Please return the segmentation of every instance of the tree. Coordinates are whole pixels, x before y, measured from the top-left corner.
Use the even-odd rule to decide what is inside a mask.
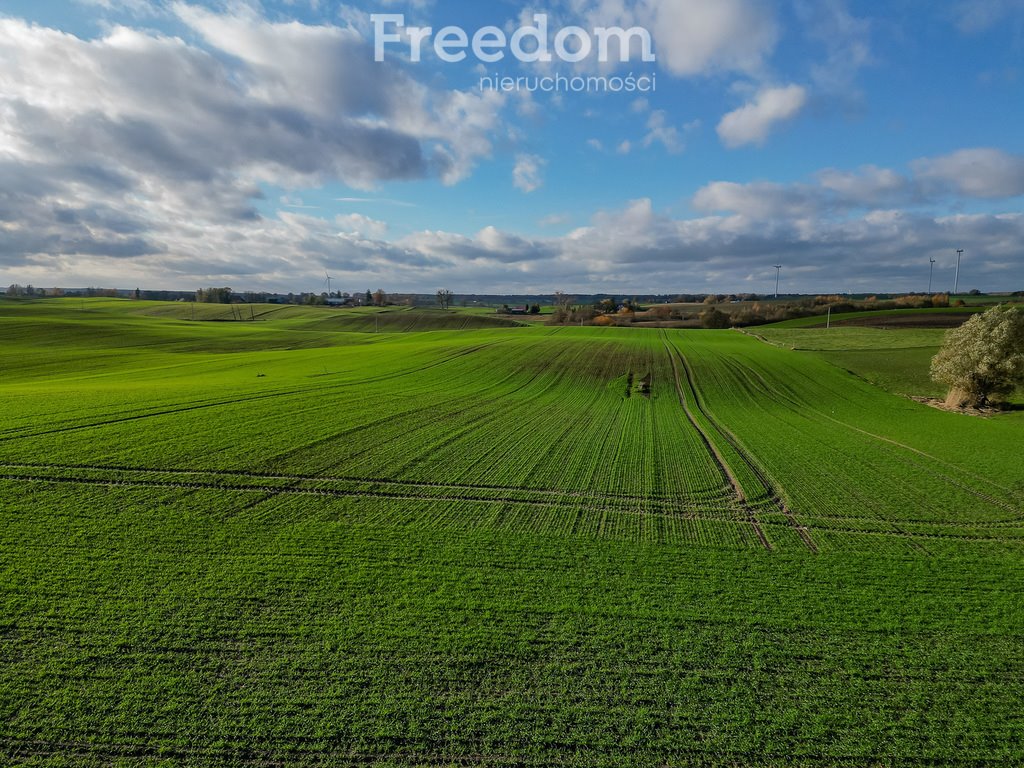
[[[205,289],[200,289],[196,291],[195,302],[202,303],[227,304],[231,301],[232,290],[228,287],[219,288],[215,287],[210,287]]]
[[[730,327],[730,316],[723,312],[713,307],[712,307],[705,311],[700,315],[702,327],[708,329],[725,329]]]
[[[369,306],[373,304],[373,296],[368,288],[365,293],[364,302],[365,306]]]
[[[374,304],[379,307],[383,307],[387,305],[388,299],[387,294],[381,289],[379,289],[373,294],[372,299]]]
[[[1010,394],[1024,382],[1024,306],[1000,306],[971,317],[962,327],[947,332],[943,346],[930,365],[932,380],[950,387],[946,403],[955,407],[980,406]]]
[[[454,295],[450,290],[443,289],[437,291],[437,300],[439,307],[443,310],[449,309]]]

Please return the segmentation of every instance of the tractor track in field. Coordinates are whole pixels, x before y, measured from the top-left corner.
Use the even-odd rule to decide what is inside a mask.
[[[570,490],[489,484],[477,484],[411,480],[352,475],[322,475],[283,473],[262,473],[240,470],[189,470],[105,465],[19,463],[0,463],[0,469],[17,470],[68,472],[80,471],[91,472],[140,473],[178,477],[190,477],[237,478],[260,481],[347,483],[458,491],[519,493],[560,498],[611,500],[616,502],[637,504],[648,503],[664,506],[687,502],[687,499],[676,497],[644,497],[626,494],[597,493],[592,491]],[[712,502],[725,501],[732,498],[732,493],[698,496],[698,502]],[[21,476],[12,476],[16,481]]]
[[[592,513],[611,513],[641,518],[656,518],[737,524],[744,523],[756,525],[760,546],[772,549],[762,526],[774,527],[783,523],[761,523],[748,517],[739,519],[729,513],[735,510],[735,497],[730,494],[725,507],[713,508],[704,499],[687,509],[675,503],[668,509],[644,509],[601,501],[613,501],[590,495],[548,491],[556,496],[547,500],[481,495],[418,494],[366,489],[307,488],[197,482],[149,480],[145,479],[64,477],[40,474],[0,474],[0,481],[87,486],[91,487],[141,489],[148,488],[187,491],[213,491],[313,497],[395,501],[450,502],[557,509],[565,507],[566,501],[588,500],[595,503],[574,506]],[[919,541],[957,541],[1024,545],[1024,538],[992,536],[975,536],[952,533],[926,532],[911,532],[903,530],[872,530],[836,525],[831,522],[815,527],[821,532],[902,539],[922,553],[930,554]],[[425,483],[424,488],[438,487]]]
[[[470,433],[482,420],[497,418],[498,409],[492,407],[528,387],[539,378],[542,372],[538,370],[526,382],[518,384],[510,390],[483,400],[478,400],[470,407],[461,406],[458,400],[450,399],[410,409],[383,417],[372,422],[357,425],[312,441],[274,456],[273,460],[280,461],[289,457],[307,453],[322,445],[326,445],[336,441],[345,436],[380,428],[383,424],[407,422],[409,416],[433,408],[444,411],[441,415],[433,415],[431,419],[422,420],[424,424],[456,415],[464,415],[469,411],[481,411],[460,426],[461,433]],[[254,508],[278,495],[274,493],[254,501],[242,508],[242,512]],[[373,445],[361,451],[348,455],[348,460],[378,450],[378,445]],[[399,474],[417,462],[413,461],[399,469],[395,474]],[[452,441],[454,435],[447,435],[444,442]],[[514,374],[510,374],[500,382],[504,384]],[[295,478],[296,483],[303,482],[303,478]],[[401,438],[408,440],[408,433]]]
[[[711,415],[710,411],[701,401],[694,375],[687,359],[678,346],[674,344],[697,406],[712,425],[730,445],[739,457],[754,475],[768,494],[768,502],[776,511],[781,512],[809,550],[814,553],[818,553],[818,548],[811,537],[806,526],[800,524],[786,502],[781,489],[734,434]]]
[[[813,422],[808,412],[854,432],[881,442],[946,468],[944,471],[902,454],[895,454],[902,463],[921,470],[950,485],[966,492],[983,501],[1012,513],[1015,517],[1014,522],[1020,521],[1024,515],[1024,509],[1005,500],[997,498],[949,474],[950,469],[976,481],[982,482],[1007,493],[1014,493],[1011,489],[899,441],[874,433],[839,419],[814,406],[798,401],[791,395],[768,382],[760,373],[750,366],[739,363],[732,367],[738,371],[738,375],[752,378],[758,382],[764,390],[780,400],[791,411]]]
[[[669,341],[663,333],[663,340],[672,362],[678,391],[691,422],[697,424],[685,403],[686,399],[681,389],[680,366],[685,377],[688,388],[693,395],[694,406],[721,437],[725,440],[763,488],[767,496],[766,502],[773,511],[781,513],[809,551],[816,554],[819,550],[806,526],[801,524],[787,504],[781,489],[733,433],[718,421],[701,401],[694,374],[687,358],[675,343]],[[731,470],[729,470],[730,480],[736,488],[742,503],[749,507],[751,505]],[[715,453],[719,460],[725,465],[724,459],[716,448]],[[709,435],[705,434],[705,441],[714,444]],[[751,507],[749,514],[754,520],[754,511]]]
[[[583,494],[552,492],[550,498],[538,498],[527,490],[522,496],[455,493],[418,493],[364,487],[374,483],[364,480],[355,482],[363,488],[300,487],[296,482],[284,487],[267,485],[214,482],[117,477],[77,477],[40,474],[5,474],[0,474],[0,481],[29,483],[73,485],[112,488],[148,488],[187,491],[213,491],[261,494],[260,498],[239,509],[237,513],[256,507],[278,496],[290,496],[431,502],[463,502],[492,505],[533,507],[547,509],[582,508],[592,513],[610,513],[641,517],[653,517],[669,519],[711,520],[738,523],[735,518],[715,515],[730,509],[728,505],[721,508],[709,505],[704,499],[688,504],[671,501],[662,503],[642,500],[615,499]],[[432,485],[422,485],[423,489],[440,489]]]
[[[740,483],[727,462],[710,436],[700,424],[692,412],[682,384],[679,362],[668,341],[662,333],[662,340],[671,362],[675,386],[679,401],[690,424],[694,427],[728,485],[732,487],[736,499],[762,546],[770,552],[773,548],[756,517],[755,510],[750,505]],[[699,410],[699,405],[694,397],[694,404]]]
[[[75,424],[28,432],[16,428],[0,431],[0,442],[45,436],[89,429],[170,415],[283,397],[325,393],[409,376],[447,364],[465,356],[506,342],[496,341],[467,348],[424,366],[357,380],[315,387],[281,389],[227,399],[219,398],[204,400],[137,414],[79,424]]]

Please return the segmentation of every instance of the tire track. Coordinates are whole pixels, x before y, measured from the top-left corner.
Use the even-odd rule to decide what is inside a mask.
[[[74,465],[0,464],[0,469],[8,470],[0,478],[12,481],[71,481],[76,480],[131,484],[151,482],[182,488],[270,491],[286,493],[292,488],[308,492],[301,485],[312,483],[348,485],[383,489],[381,495],[415,499],[424,499],[501,501],[511,503],[532,501],[538,504],[550,504],[581,501],[593,506],[636,508],[640,503],[669,512],[681,509],[714,508],[730,499],[731,495],[699,495],[688,498],[672,497],[645,498],[633,495],[529,487],[402,480],[359,476],[329,476],[282,474],[263,474],[250,472],[152,469],[148,468]],[[83,472],[106,474],[113,477],[82,477]],[[490,494],[483,496],[470,496],[465,494]],[[276,480],[286,485],[271,485]]]
[[[461,350],[440,360],[418,367],[374,377],[365,378],[354,381],[315,387],[284,389],[228,399],[219,398],[207,401],[201,400],[189,404],[127,416],[80,424],[70,425],[35,431],[10,434],[21,428],[15,428],[0,435],[0,442],[58,434],[141,420],[163,416],[282,397],[324,393],[383,381],[387,381],[415,374],[450,363],[460,358],[507,341],[495,341]]]
[[[808,549],[815,554],[819,551],[811,536],[808,528],[800,523],[786,502],[783,491],[760,464],[745,447],[735,434],[718,421],[702,401],[696,383],[696,378],[688,360],[676,343],[666,341],[674,350],[682,367],[688,386],[693,395],[695,406],[708,422],[731,447],[739,458],[765,491],[766,503],[776,512],[781,513]]]
[[[662,331],[662,340],[671,362],[676,390],[679,401],[689,422],[697,432],[706,448],[712,456],[723,477],[733,490],[736,500],[763,547],[770,552],[773,548],[756,518],[755,512],[748,502],[742,487],[732,470],[718,448],[691,411],[683,388],[678,362],[672,348]],[[695,406],[699,408],[695,397]]]
[[[260,473],[238,470],[187,470],[105,465],[66,464],[62,465],[30,463],[0,463],[0,469],[40,472],[47,470],[58,472],[89,472],[138,473],[179,477],[238,478],[257,481],[344,483],[363,484],[439,490],[456,492],[463,491],[493,492],[514,494],[518,493],[546,497],[604,500],[633,504],[648,501],[660,506],[670,506],[680,501],[679,497],[655,497],[648,499],[634,495],[597,493],[590,491],[578,491],[491,484],[477,484],[422,481],[352,475],[323,475],[272,473]],[[721,495],[706,495],[694,497],[695,501],[711,503],[725,501],[733,496],[724,491]]]
[[[268,496],[247,505],[240,510],[249,509],[281,495],[374,500],[389,500],[431,502],[462,502],[506,506],[522,506],[549,509],[565,509],[566,498],[539,499],[473,495],[422,494],[405,493],[372,489],[305,488],[295,485],[284,487],[218,483],[198,481],[182,481],[114,478],[0,474],[0,481],[47,484],[72,485],[109,488],[155,488],[168,490],[255,493]],[[581,507],[590,513],[603,515],[609,513],[644,518],[710,520],[727,523],[736,523],[735,518],[713,516],[726,509],[710,509],[705,505],[695,505],[688,510],[677,507],[660,510],[639,510],[633,505],[624,505],[601,499],[590,499],[591,503]]]
[[[799,401],[792,395],[771,384],[760,373],[750,366],[742,363],[732,364],[734,371],[739,370],[738,374],[756,380],[764,390],[785,403],[788,409],[805,419],[813,421],[807,414],[808,411],[819,417],[857,433],[910,453],[977,481],[982,482],[1006,492],[1012,493],[1011,489],[941,459],[928,453],[901,442],[869,431],[839,419],[812,405]],[[966,492],[983,501],[1012,513],[1015,517],[1012,522],[1018,522],[1024,514],[1024,509],[1005,500],[997,498],[928,464],[894,452],[902,463],[921,470],[950,485]]]
[[[687,359],[677,345],[673,343],[679,356],[698,407],[709,421],[730,445],[763,487],[768,497],[767,502],[778,512],[782,513],[808,549],[814,553],[818,553],[818,548],[811,537],[808,528],[800,524],[786,502],[782,490],[733,433],[716,420],[701,401],[692,370]]]

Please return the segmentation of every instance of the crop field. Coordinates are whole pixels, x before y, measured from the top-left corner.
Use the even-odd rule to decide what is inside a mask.
[[[924,351],[874,384],[848,367],[885,368],[902,349],[929,350],[941,342],[940,330],[764,329],[763,339],[738,332],[539,327],[474,312],[368,311],[58,300],[0,303],[0,764],[15,766],[679,766],[733,767],[1012,766],[1024,761],[1024,413],[982,419],[941,412],[892,393],[919,386]]]

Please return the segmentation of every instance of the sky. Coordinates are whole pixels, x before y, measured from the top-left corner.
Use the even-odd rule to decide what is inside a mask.
[[[544,4],[458,0],[277,0],[0,0],[0,284],[190,290],[214,284],[242,291],[321,292],[329,273],[333,290],[398,292],[643,294],[773,292],[778,264],[784,293],[898,292],[953,289],[958,249],[963,249],[960,289],[1024,290],[1024,0],[551,0]],[[649,57],[639,34],[600,57],[599,29],[617,28],[649,34]],[[548,62],[515,55],[517,30],[522,54],[541,53],[526,31],[546,19]],[[473,50],[474,35],[495,26],[507,44]],[[423,34],[418,57],[410,43]],[[499,62],[479,57],[500,50]]]

